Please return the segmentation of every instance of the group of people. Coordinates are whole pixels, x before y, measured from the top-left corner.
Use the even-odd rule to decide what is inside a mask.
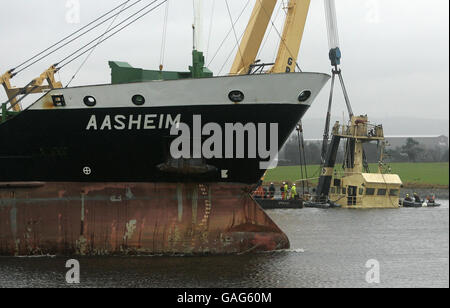
[[[299,196],[297,190],[296,184],[295,183],[290,186],[287,182],[283,182],[283,183],[279,189],[281,193],[281,196],[282,200],[297,200]],[[276,188],[274,183],[271,183],[268,189],[267,188],[260,185],[255,192],[254,196],[258,198],[269,199],[275,199],[276,192]]]
[[[406,194],[405,201],[413,202],[413,201],[417,203],[422,203],[423,201],[420,196],[416,193],[414,193],[413,196],[413,198],[411,198],[410,194]],[[426,202],[431,203],[435,203],[435,199],[436,199],[434,194],[430,195],[428,195],[426,199]]]
[[[297,188],[295,182],[291,187],[287,182],[283,182],[282,186],[280,188],[282,199],[283,200],[297,200],[298,198]]]

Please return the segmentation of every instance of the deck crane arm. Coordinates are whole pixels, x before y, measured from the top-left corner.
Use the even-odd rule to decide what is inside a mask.
[[[299,53],[308,14],[311,0],[290,0],[287,7],[287,14],[280,45],[275,63],[271,70],[272,73],[285,73],[294,72],[297,64],[298,55]]]
[[[257,0],[244,35],[241,42],[229,75],[243,75],[248,74],[251,66],[255,61],[269,23],[277,2],[277,0]]]
[[[11,85],[10,80],[16,75],[11,71],[9,71],[4,74],[0,76],[0,83],[4,88],[7,94],[8,100],[6,103],[2,104],[2,117],[6,116],[10,108],[15,112],[21,112],[21,107],[19,103],[28,95],[34,93],[41,93],[46,92],[52,89],[62,88],[61,82],[57,81],[54,76],[58,69],[53,64],[50,68],[45,71],[38,77],[34,79],[24,87],[20,88],[14,87]],[[49,85],[43,85],[46,80]],[[22,95],[21,99],[18,97]],[[6,106],[9,104],[9,107]]]
[[[311,0],[290,0],[287,8],[287,14],[280,45],[275,63],[269,73],[282,73],[295,71],[298,56]],[[247,28],[234,61],[230,74],[233,75],[239,75],[248,74],[251,68],[254,63],[277,2],[276,0],[257,0]]]
[[[14,106],[13,110],[16,112],[20,112],[20,105],[15,103],[17,102],[16,95],[12,94],[11,92],[15,89],[11,84],[10,80],[13,78],[13,74],[12,70],[10,70],[0,76],[0,83],[4,88],[7,94],[8,99],[12,106],[13,104]]]

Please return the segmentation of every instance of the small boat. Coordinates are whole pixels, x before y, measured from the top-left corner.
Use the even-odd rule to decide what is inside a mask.
[[[255,201],[264,209],[300,209],[304,207],[303,202],[302,200],[287,200],[267,199],[255,198]]]
[[[406,201],[408,200],[400,199],[399,202],[400,206],[412,208],[429,207],[437,207],[441,206],[441,204],[433,202],[421,201],[423,202],[410,201]]]

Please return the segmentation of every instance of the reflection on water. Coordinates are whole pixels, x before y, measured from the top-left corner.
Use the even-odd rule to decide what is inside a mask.
[[[370,287],[365,280],[366,271],[365,262],[370,259],[379,260],[381,268],[381,287],[449,287],[449,203],[445,200],[441,208],[428,208],[389,210],[327,210],[313,209],[268,211],[270,215],[290,237],[292,249],[286,251],[238,256],[198,257],[130,257],[80,258],[81,272],[81,287]],[[68,258],[50,257],[33,258],[0,258],[0,287],[65,287],[65,263]]]

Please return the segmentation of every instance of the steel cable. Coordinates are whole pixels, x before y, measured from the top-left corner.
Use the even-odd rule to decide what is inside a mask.
[[[103,24],[119,15],[122,12],[119,12],[109,17],[90,29],[80,34],[74,38],[65,43],[61,46],[47,53],[18,71],[15,75],[16,75],[42,60],[52,54],[59,50],[78,39]],[[123,10],[127,10],[129,9],[137,4],[143,0],[137,0],[137,1],[133,3]],[[128,0],[126,3],[130,1],[131,0]],[[47,49],[48,50],[51,48]]]
[[[97,46],[97,45],[102,43],[129,26],[142,18],[162,5],[169,0],[164,0],[158,4],[154,7],[142,14],[133,20],[110,35],[98,42],[98,44],[84,51],[72,59],[69,59],[77,53],[81,51],[88,46],[101,37],[101,35],[89,43],[83,46],[73,53],[62,60],[56,64],[60,67],[56,68],[59,70],[71,63]],[[151,4],[146,6],[138,12],[137,12],[109,30],[108,32],[110,32],[128,20],[132,17],[136,15],[152,4],[158,1],[154,0]],[[61,65],[59,64],[66,61],[68,61]],[[107,33],[106,31],[103,35]]]
[[[36,58],[45,52],[58,45],[64,41],[95,23],[124,5],[125,4],[129,2],[131,0],[127,0],[121,4],[104,14],[93,21],[86,25],[69,35],[65,37],[56,43],[55,43],[49,47],[23,62],[12,69],[13,71],[24,65],[32,60]]]
[[[115,17],[110,24],[97,43],[84,60],[74,74],[67,84],[66,87],[67,88],[75,78],[76,76],[80,71],[92,54],[97,46],[99,45],[101,40],[108,31],[112,26],[115,22],[121,13],[124,11],[126,3],[125,3],[121,10]]]

